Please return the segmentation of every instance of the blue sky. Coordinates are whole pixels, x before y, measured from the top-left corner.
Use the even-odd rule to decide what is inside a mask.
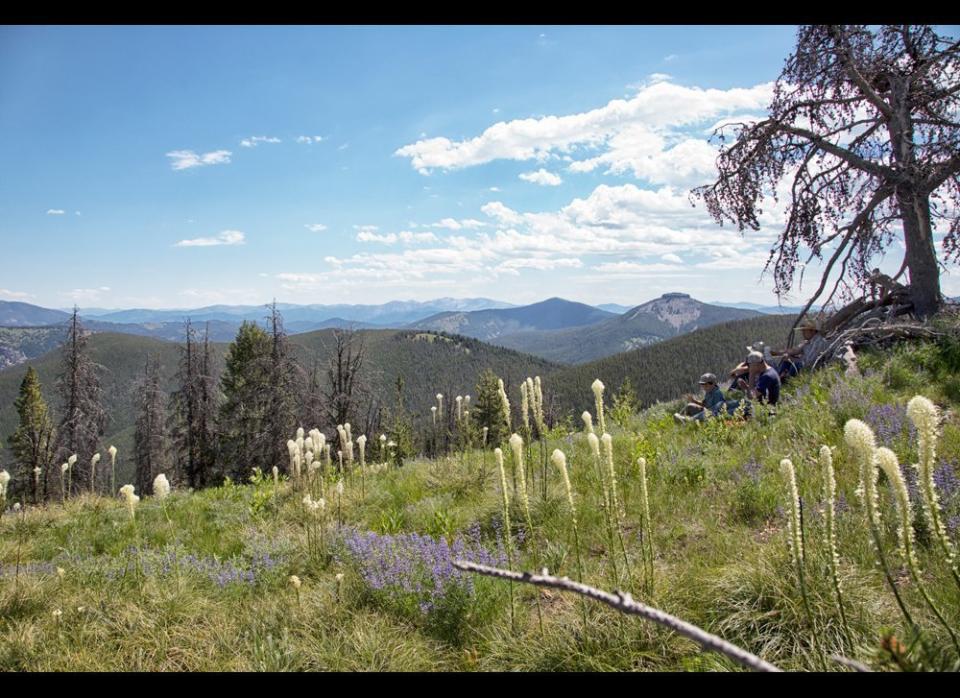
[[[794,39],[793,27],[527,27],[0,27],[0,238],[3,258],[0,297],[48,306],[193,307],[215,303],[332,303],[485,296],[521,304],[557,295],[583,302],[637,304],[669,290],[684,290],[703,300],[775,302],[760,272],[778,220],[773,210],[763,230],[743,238],[688,205],[687,190],[708,180],[713,156],[705,134],[724,117],[760,114]],[[942,281],[946,293],[960,293],[956,269]]]

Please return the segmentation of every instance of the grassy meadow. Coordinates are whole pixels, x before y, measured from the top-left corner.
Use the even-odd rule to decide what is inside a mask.
[[[863,419],[905,465],[918,462],[917,437],[905,407],[914,394],[928,396],[944,416],[937,448],[935,477],[948,533],[956,547],[960,517],[960,383],[936,344],[922,344],[861,358],[864,378],[850,378],[834,367],[795,380],[786,387],[776,416],[761,410],[748,422],[710,420],[702,425],[674,423],[675,403],[656,405],[639,414],[611,413],[607,393],[606,428],[611,435],[622,521],[607,521],[604,462],[596,463],[584,430],[554,429],[547,439],[523,447],[530,515],[526,513],[512,449],[502,443],[511,537],[506,537],[500,474],[494,453],[476,448],[436,460],[410,460],[401,468],[381,464],[373,434],[363,473],[354,466],[338,495],[336,475],[329,471],[307,483],[253,473],[251,480],[196,492],[174,490],[168,498],[142,497],[133,519],[122,500],[87,495],[59,504],[6,511],[0,520],[0,671],[254,671],[262,670],[407,671],[507,671],[740,670],[733,662],[667,630],[571,594],[456,572],[449,564],[455,558],[570,576],[605,589],[617,588],[733,642],[786,670],[848,670],[828,656],[841,655],[876,669],[957,669],[958,655],[948,630],[923,598],[924,590],[953,632],[960,631],[960,590],[922,513],[913,468],[903,468],[911,496],[921,589],[897,552],[898,519],[889,482],[880,474],[881,544],[900,595],[920,634],[916,641],[877,562],[859,497],[857,467],[842,434],[847,419]],[[837,483],[836,532],[844,616],[840,614],[829,568],[823,471],[817,456],[822,445],[832,446]],[[793,460],[803,507],[803,589],[788,545],[790,505],[782,458]],[[578,522],[579,555],[563,478],[547,457],[556,448],[566,454]],[[650,525],[645,525],[640,457],[645,459]]]

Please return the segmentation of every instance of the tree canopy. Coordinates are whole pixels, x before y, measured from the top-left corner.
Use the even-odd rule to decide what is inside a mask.
[[[760,230],[765,199],[776,198],[777,185],[789,184],[790,204],[786,222],[770,253],[765,271],[772,268],[776,294],[782,295],[792,288],[796,271],[815,259],[826,259],[822,280],[810,303],[821,297],[837,264],[837,278],[823,302],[869,284],[876,258],[891,249],[895,240],[903,241],[904,259],[895,279],[908,272],[911,298],[916,314],[924,318],[937,310],[942,302],[934,231],[942,233],[943,262],[960,259],[960,41],[938,35],[930,26],[884,26],[876,30],[861,26],[813,26],[799,29],[796,49],[775,84],[766,119],[723,125],[714,135],[724,145],[732,130],[736,140],[720,149],[716,182],[693,190],[718,222],[730,221],[742,229]]]

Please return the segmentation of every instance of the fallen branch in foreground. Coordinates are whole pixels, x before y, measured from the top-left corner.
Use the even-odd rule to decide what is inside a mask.
[[[458,569],[493,577],[570,591],[604,603],[624,613],[640,616],[668,628],[708,649],[722,654],[748,669],[766,672],[780,672],[780,669],[757,656],[698,627],[660,610],[634,601],[630,594],[618,591],[612,594],[608,592],[573,581],[566,577],[550,576],[545,568],[542,574],[538,575],[527,572],[521,573],[459,560],[452,563]]]

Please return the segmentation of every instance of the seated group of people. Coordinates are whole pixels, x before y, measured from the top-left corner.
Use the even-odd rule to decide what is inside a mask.
[[[810,367],[827,346],[826,340],[820,335],[818,327],[812,321],[806,321],[799,326],[804,338],[800,345],[781,351],[773,351],[761,341],[749,348],[747,358],[730,373],[731,382],[727,390],[737,389],[743,391],[744,399],[726,399],[714,373],[706,373],[701,376],[699,383],[705,393],[700,400],[688,395],[688,403],[681,412],[673,414],[677,422],[702,421],[710,417],[732,415],[742,406],[742,413],[745,418],[752,414],[752,399],[773,407],[778,403],[782,383],[799,373],[805,366]],[[781,357],[778,364],[775,357]]]

